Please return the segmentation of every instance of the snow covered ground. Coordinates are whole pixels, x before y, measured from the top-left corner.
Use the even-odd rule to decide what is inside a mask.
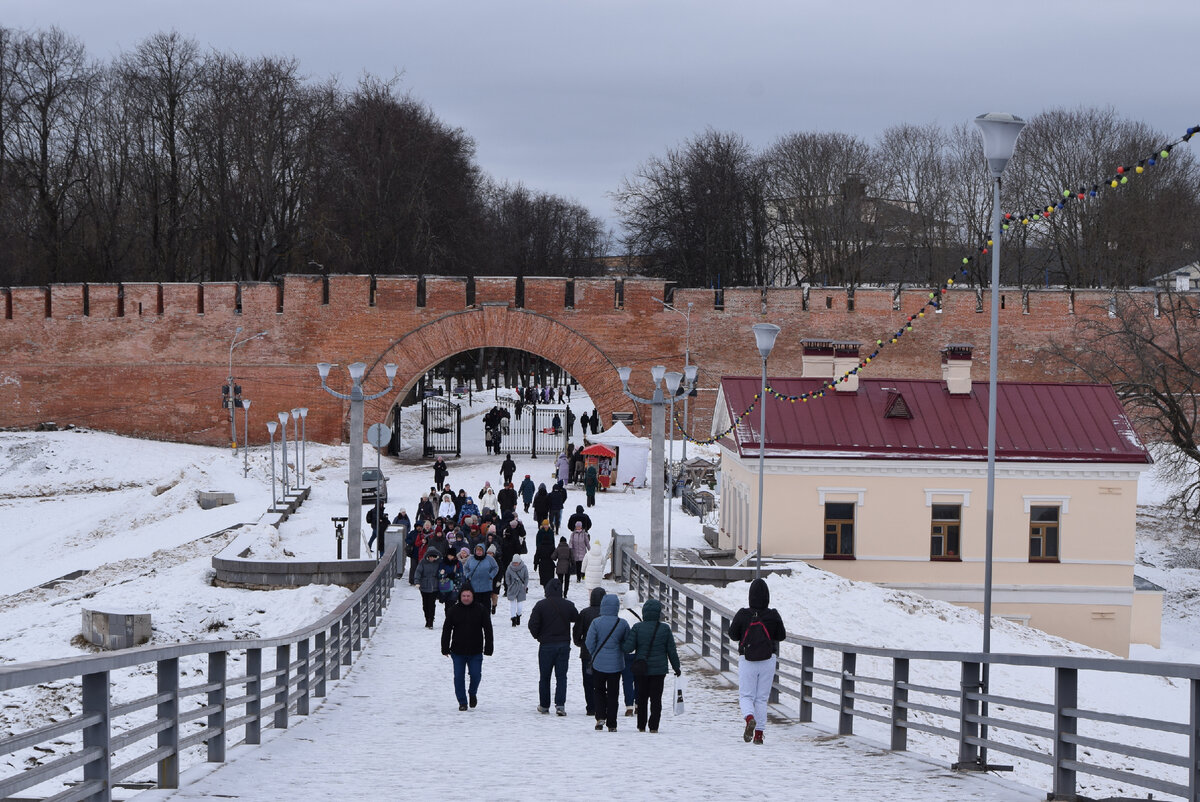
[[[308,444],[304,466],[313,496],[282,527],[274,543],[264,514],[270,503],[270,454],[265,445],[250,448],[248,477],[242,478],[242,457],[217,449],[138,440],[85,431],[0,434],[0,519],[6,552],[0,594],[0,662],[13,663],[87,652],[77,639],[82,605],[145,609],[154,616],[154,642],[284,634],[334,608],[348,593],[342,588],[318,587],[266,592],[213,588],[210,557],[234,536],[230,528],[241,523],[262,531],[260,556],[268,552],[332,559],[335,547],[330,516],[344,513],[346,448]],[[910,594],[854,583],[800,565],[791,580],[772,580],[773,600],[795,635],[872,645],[973,651],[979,648],[979,614]],[[393,694],[395,735],[384,731],[371,751],[382,761],[427,732],[447,744],[458,722],[444,662],[414,622],[417,603],[404,584],[365,658],[344,683],[362,675],[365,695]],[[661,762],[662,748],[646,750],[619,731],[610,742],[635,747],[618,751],[581,738],[605,739],[584,724],[575,674],[568,705],[580,704],[566,723],[529,716],[535,677],[527,632],[498,630],[497,656],[484,667],[489,704],[461,722],[472,730],[520,725],[519,734],[562,767],[598,748],[601,761],[585,761],[571,787],[621,773],[612,768],[644,753]],[[1195,630],[1200,572],[1200,531],[1161,506],[1173,477],[1151,475],[1139,491],[1138,573],[1166,588],[1162,648],[1135,647],[1134,658],[1191,662],[1200,661],[1200,635]],[[694,671],[693,710],[677,721],[667,718],[660,740],[702,756],[737,740],[735,699],[702,671]],[[1149,680],[1144,686],[1084,685],[1085,705],[1103,710],[1122,699],[1147,716],[1177,717],[1187,689]],[[464,420],[464,456],[450,461],[450,483],[474,496],[486,480],[498,487],[500,458],[483,454],[480,416],[491,404],[479,396]],[[807,727],[773,727],[763,768],[785,774],[809,762],[807,749],[859,754],[863,747],[843,739],[822,740]],[[596,534],[614,529],[636,535],[641,549],[648,549],[648,492],[601,494],[591,513]],[[334,690],[317,715],[329,737],[366,743],[362,735],[385,726],[357,701],[358,687]],[[4,696],[0,727],[11,732],[39,724],[73,698],[70,687],[60,686]],[[416,497],[433,483],[431,469],[410,450],[399,460],[382,460],[390,481],[389,512],[415,509]],[[1100,654],[1094,650],[999,620],[994,629],[994,650],[1036,653]],[[728,764],[700,759],[672,769],[674,781],[701,797]],[[672,540],[676,548],[703,547],[700,525],[674,505]],[[549,482],[552,460],[513,454],[520,477]],[[1047,679],[1000,671],[992,677],[997,689],[1035,686],[1049,694]],[[205,511],[195,501],[199,490],[233,490],[237,504]],[[410,790],[445,789],[434,772],[395,771]],[[149,693],[152,676],[121,677],[117,698]],[[743,604],[745,585],[702,591],[733,607]],[[388,687],[371,660],[422,680]],[[870,757],[876,774],[915,777],[893,767],[890,757]],[[37,586],[80,568],[91,573],[47,588]],[[1041,769],[1017,777],[1040,789],[1049,782]],[[405,443],[420,442],[412,419],[405,417]],[[1081,793],[1101,795],[1115,786],[1081,787]],[[574,490],[568,500],[568,514],[584,496]],[[563,739],[559,723],[574,727],[578,735]],[[956,675],[930,683],[955,687]],[[852,761],[852,772],[862,775],[872,770]],[[915,733],[910,748],[919,751],[925,743]],[[572,587],[571,598],[581,603],[584,591]],[[880,742],[886,738],[864,727],[860,730]]]

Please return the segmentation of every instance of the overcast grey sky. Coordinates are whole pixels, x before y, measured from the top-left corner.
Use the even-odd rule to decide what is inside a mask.
[[[936,122],[948,127],[988,111],[1009,111],[1028,118],[1051,107],[1109,106],[1174,138],[1200,121],[1196,87],[1196,35],[1200,30],[1200,3],[1195,0],[1064,0],[980,3],[973,0],[745,0],[520,0],[421,2],[354,0],[0,0],[0,26],[30,29],[56,25],[84,41],[93,57],[106,61],[154,32],[175,29],[208,47],[251,55],[292,55],[312,77],[338,76],[349,86],[364,70],[384,77],[402,71],[404,88],[429,104],[439,118],[468,132],[477,143],[479,163],[491,176],[575,199],[615,225],[609,193],[642,162],[708,127],[738,132],[759,148],[795,130],[842,131],[870,140],[893,124]]]

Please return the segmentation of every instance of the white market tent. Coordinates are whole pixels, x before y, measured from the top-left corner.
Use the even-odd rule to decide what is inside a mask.
[[[613,486],[618,487],[632,481],[635,487],[645,487],[648,473],[648,462],[650,451],[650,439],[633,435],[622,422],[615,422],[607,429],[597,434],[588,435],[585,439],[588,444],[598,443],[609,447],[617,452],[617,478]]]

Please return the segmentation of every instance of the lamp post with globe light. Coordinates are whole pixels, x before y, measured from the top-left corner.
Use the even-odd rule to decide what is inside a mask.
[[[758,515],[755,578],[760,578],[762,563],[762,536],[766,437],[765,428],[765,403],[767,372],[767,361],[780,331],[780,327],[770,323],[759,323],[752,327],[756,340],[756,346],[762,359],[761,387],[758,401],[760,425],[758,434],[759,444],[759,461]]]
[[[348,491],[348,546],[347,555],[349,559],[360,559],[362,513],[362,466],[364,431],[364,402],[382,397],[392,390],[398,367],[390,362],[384,366],[389,385],[383,390],[368,396],[363,393],[362,383],[367,367],[365,363],[355,362],[347,366],[353,387],[348,395],[331,389],[326,381],[332,367],[331,363],[323,362],[317,365],[322,387],[325,391],[337,398],[350,401],[350,457]]]
[[[277,421],[271,420],[265,423],[270,435],[271,463],[272,513],[276,511],[278,506],[275,483],[275,462],[274,435],[278,426]]]

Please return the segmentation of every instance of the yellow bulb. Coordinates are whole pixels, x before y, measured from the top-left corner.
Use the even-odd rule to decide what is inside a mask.
[[[1140,174],[1144,172],[1144,168],[1140,165],[1136,167],[1136,173]]]

